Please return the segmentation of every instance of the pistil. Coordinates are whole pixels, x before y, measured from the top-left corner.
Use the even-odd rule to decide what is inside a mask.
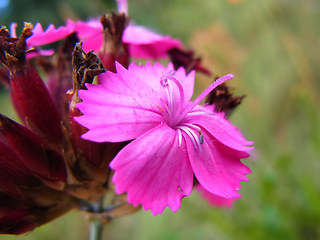
[[[233,74],[228,74],[220,78],[215,81],[205,90],[192,102],[188,105],[180,115],[178,119],[178,123],[179,122],[188,114],[192,111],[192,109],[196,107],[209,93],[219,85],[225,81],[233,79]]]
[[[209,93],[219,85],[224,82],[233,78],[233,75],[231,74],[226,75],[218,79],[214,82],[193,101],[194,102],[185,103],[184,94],[183,88],[181,84],[174,76],[174,72],[170,71],[169,73],[165,75],[160,78],[160,83],[165,89],[167,97],[167,105],[162,101],[163,107],[158,106],[162,111],[163,116],[167,124],[178,132],[179,146],[181,146],[182,142],[182,131],[188,136],[197,150],[201,151],[201,146],[204,140],[203,135],[201,128],[195,125],[184,121],[185,117],[188,115],[207,114],[206,112],[200,111],[195,112],[191,112]],[[174,87],[177,87],[179,92],[179,99],[177,102],[177,97],[175,96]]]
[[[182,110],[181,108],[184,104],[184,93],[183,88],[179,81],[174,77],[173,78],[174,72],[170,72],[166,75],[160,78],[160,82],[163,87],[165,87],[166,92],[168,101],[167,106],[167,113],[165,117],[169,126],[174,127],[180,122],[177,121]],[[180,101],[176,102],[176,98],[174,94],[174,89],[172,83],[174,83],[178,89],[179,91],[179,100]]]

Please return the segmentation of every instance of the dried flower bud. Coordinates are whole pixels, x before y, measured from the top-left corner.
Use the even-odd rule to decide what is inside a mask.
[[[194,52],[191,50],[183,50],[176,48],[174,48],[170,50],[169,49],[168,53],[172,62],[173,63],[176,70],[180,67],[184,67],[186,71],[187,74],[194,70],[201,72],[207,75],[211,75],[210,71],[205,68],[200,64],[201,62],[201,58],[195,58],[194,56]]]
[[[212,91],[211,92],[206,99],[206,103],[210,105],[214,105],[214,110],[217,112],[224,112],[226,115],[227,118],[232,112],[242,101],[242,99],[246,96],[241,96],[237,97],[233,96],[231,92],[230,91],[230,87],[228,87],[226,83],[223,83],[216,88]]]
[[[64,162],[63,158],[60,153],[48,147],[45,142],[36,135],[33,132],[19,124],[0,114],[0,129],[4,136],[8,144],[15,153],[21,160],[33,173],[42,178],[50,181],[54,183],[57,182],[66,182],[66,171]]]
[[[120,62],[123,66],[127,67],[129,63],[129,60],[127,46],[122,44],[122,38],[124,30],[128,23],[128,17],[123,13],[115,14],[117,13],[112,12],[110,16],[109,14],[101,16],[100,20],[103,26],[104,40],[101,51],[100,50],[99,56],[107,69],[113,72],[116,72],[115,65],[115,61]]]
[[[61,118],[40,76],[30,63],[26,61],[25,53],[26,51],[26,38],[32,34],[32,24],[25,23],[25,27],[22,32],[20,38],[10,38],[6,29],[1,28],[0,35],[0,47],[2,50],[0,56],[0,61],[7,66],[10,72],[10,93],[19,114],[26,125],[35,131],[49,142],[60,145],[62,140],[61,123]]]

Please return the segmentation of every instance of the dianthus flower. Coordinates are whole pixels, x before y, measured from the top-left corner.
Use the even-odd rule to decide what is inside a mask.
[[[130,23],[120,31],[120,24],[114,24],[115,29],[111,32],[118,32],[119,36],[121,34],[120,41],[122,38],[122,43],[126,45],[131,57],[140,58],[147,58],[156,59],[168,57],[168,50],[175,48],[179,49],[183,47],[181,43],[178,39],[174,39],[167,35],[162,35],[144,26],[137,25]],[[86,51],[94,50],[95,52],[104,51],[103,49],[105,44],[111,44],[105,41],[111,41],[110,37],[106,36],[105,30],[113,25],[113,24],[108,23],[106,27],[103,22],[96,19],[93,19],[87,22],[80,21],[74,22],[70,20],[67,21],[67,28],[74,28],[83,44],[83,49]],[[119,14],[118,16],[122,14],[126,16],[128,15],[128,9],[126,0],[117,1]]]
[[[168,55],[167,51],[173,48],[181,48],[182,46],[181,42],[177,39],[173,39],[168,35],[164,36],[153,31],[143,26],[135,25],[131,24],[124,29],[122,42],[128,45],[130,54],[132,57],[141,58],[151,58],[156,59],[161,58],[169,56]],[[80,38],[83,42],[83,47],[85,51],[93,50],[99,52],[102,48],[104,39],[103,34],[103,27],[99,20],[91,20],[87,22],[80,21],[74,22],[68,19],[67,24],[69,26],[75,26]]]
[[[84,101],[76,105],[84,115],[76,118],[79,123],[90,130],[81,137],[88,140],[98,142],[117,142],[133,140],[117,154],[109,165],[115,172],[113,179],[118,195],[127,191],[128,201],[135,206],[141,204],[145,210],[150,209],[154,215],[161,213],[167,205],[174,211],[180,208],[182,198],[189,195],[192,191],[194,175],[201,186],[211,193],[226,198],[236,198],[241,196],[237,191],[241,188],[240,181],[249,181],[244,175],[250,172],[249,168],[241,163],[240,159],[248,157],[248,152],[253,147],[247,147],[253,143],[246,141],[238,130],[220,114],[214,113],[210,108],[198,105],[212,90],[224,81],[232,79],[234,75],[228,74],[218,79],[212,84],[193,101],[190,101],[193,93],[194,83],[194,71],[187,75],[182,67],[175,72],[172,63],[166,68],[160,64],[139,66],[134,63],[127,69],[116,63],[117,73],[106,72],[99,75],[101,85],[86,84],[87,90],[80,91],[79,96]]]
[[[37,47],[41,46],[55,42],[61,40],[65,38],[69,35],[74,32],[74,29],[72,25],[62,26],[56,29],[54,25],[50,24],[45,31],[43,29],[41,24],[37,23],[32,30],[32,35],[26,40],[27,48],[28,49],[32,49],[32,51],[28,51],[28,58],[40,55],[44,56],[48,56],[54,54],[54,50],[50,49],[46,50],[40,49]],[[16,30],[17,26],[17,24],[16,23],[12,23],[10,27],[10,34],[12,38],[17,38]]]

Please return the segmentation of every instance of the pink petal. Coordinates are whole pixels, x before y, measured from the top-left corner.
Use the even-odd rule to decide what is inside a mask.
[[[74,31],[77,32],[78,37],[82,40],[84,39],[88,39],[89,38],[94,37],[100,34],[102,38],[102,33],[103,27],[99,19],[93,19],[86,22],[81,21],[73,22],[72,20],[68,19],[67,22],[67,27],[70,28],[74,28]]]
[[[151,58],[156,59],[166,57],[168,57],[167,51],[173,48],[182,48],[182,45],[180,41],[176,39],[173,39],[169,36],[164,36],[154,32],[142,26],[133,25],[129,25],[125,30],[123,34],[123,42],[129,44],[129,51],[131,56],[138,58]]]
[[[134,74],[137,78],[139,82],[142,82],[142,85],[149,86],[152,90],[154,96],[154,91],[159,92],[158,95],[162,98],[167,98],[167,97],[164,91],[164,87],[160,83],[160,79],[165,75],[171,72],[174,72],[174,77],[179,81],[183,88],[185,97],[185,102],[189,102],[193,94],[195,74],[194,70],[186,76],[185,69],[182,67],[175,71],[172,63],[169,64],[168,67],[165,67],[159,63],[156,63],[153,65],[148,62],[145,66],[138,66],[133,62],[129,67],[130,74]],[[178,97],[179,93],[174,94]]]
[[[203,131],[203,136],[204,140],[201,146],[201,150],[197,150],[189,139],[188,135],[182,134],[186,140],[188,153],[192,168],[196,177],[199,182],[205,189],[213,194],[226,198],[236,198],[242,195],[236,192],[241,188],[240,181],[249,181],[244,175],[250,173],[250,169],[248,167],[241,163],[240,159],[249,156],[246,152],[237,151],[227,147],[212,137],[207,132]]]
[[[33,47],[48,44],[60,40],[64,38],[73,32],[75,30],[71,27],[68,27],[62,26],[57,29],[56,30],[53,24],[49,25],[46,31],[43,31],[43,29],[40,23],[37,23],[34,28],[33,31],[33,35],[29,38],[27,40],[27,45]]]
[[[52,49],[45,50],[43,49],[37,49],[34,51],[27,52],[27,57],[28,59],[39,56],[50,56],[54,54],[54,50]]]
[[[189,121],[195,124],[200,126],[208,131],[212,136],[225,145],[233,149],[240,151],[249,151],[253,149],[253,147],[249,147],[245,145],[251,145],[255,142],[245,140],[241,133],[235,126],[230,123],[230,121],[225,119],[222,114],[206,114],[204,115],[198,115],[190,116]],[[201,108],[199,105],[197,109]]]
[[[190,194],[192,190],[193,180],[192,170],[186,154],[184,142],[179,148],[178,139],[178,135],[176,131],[164,124],[163,124],[145,133],[125,147],[115,158],[109,166],[116,171],[113,180],[116,186],[116,192],[119,194],[126,192],[128,193],[128,201],[136,206],[141,204],[145,210],[150,209],[154,215],[161,213],[167,205],[174,211],[180,209],[181,198]]]
[[[67,27],[72,28],[73,28],[79,38],[83,43],[83,48],[85,52],[87,52],[93,50],[96,52],[99,52],[102,46],[103,42],[103,37],[102,30],[103,32],[103,27],[101,23],[98,19],[93,19],[89,21],[85,22],[81,21],[73,22],[74,21],[68,19],[67,22]]]
[[[101,34],[97,34],[97,35],[87,39],[84,39],[82,40],[83,44],[82,46],[84,51],[87,52],[92,51],[92,50],[96,52],[96,53],[99,52],[102,46],[103,42],[103,35]]]
[[[16,29],[18,25],[17,23],[11,23],[10,26],[10,37],[17,38]]]
[[[209,203],[210,204],[219,207],[225,207],[230,208],[235,200],[236,199],[224,198],[211,193],[205,189],[205,188],[200,185],[198,185],[194,188],[201,193],[202,197],[206,199]]]
[[[168,72],[173,70],[173,66],[169,65],[167,68],[162,65],[158,63],[152,64],[148,63],[144,66],[137,66],[134,62],[129,66],[128,70],[116,61],[116,66],[117,74],[109,72],[99,75],[100,80],[102,85],[110,92],[123,95],[131,95],[133,94],[142,97],[141,94],[142,93],[158,97],[164,97],[166,96],[164,87],[161,85],[160,80],[161,76],[162,76]]]
[[[120,13],[125,13],[127,16],[128,12],[128,7],[127,0],[118,0],[116,1],[117,3],[118,12]]]
[[[120,142],[134,139],[152,128],[160,124],[162,118],[159,114],[143,109],[128,107],[111,106],[109,107],[102,104],[99,105],[86,103],[80,103],[76,106],[85,114],[82,116],[73,118],[79,123],[89,129],[88,133],[83,134],[82,138],[96,142]]]

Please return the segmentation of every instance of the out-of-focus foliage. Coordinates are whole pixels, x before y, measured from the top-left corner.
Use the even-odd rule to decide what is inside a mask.
[[[137,23],[149,26],[160,32],[181,38],[187,46],[194,48],[196,54],[203,57],[203,64],[218,75],[234,72],[235,78],[231,83],[236,89],[236,93],[248,95],[231,117],[232,122],[239,126],[248,139],[255,141],[255,149],[251,158],[245,161],[253,170],[249,177],[252,182],[242,184],[242,198],[230,209],[217,209],[206,204],[204,200],[194,193],[191,197],[184,199],[182,207],[176,214],[166,210],[163,215],[154,217],[148,212],[140,212],[131,216],[116,220],[104,228],[105,239],[111,240],[120,239],[174,239],[231,239],[291,239],[320,239],[320,108],[320,70],[319,66],[320,50],[320,5],[317,0],[290,0],[278,1],[274,0],[256,1],[244,0],[233,3],[227,0],[205,0],[201,1],[183,0],[129,0],[130,15]],[[47,24],[51,22],[58,24],[66,17],[85,17],[99,15],[102,7],[115,6],[113,2],[89,1],[32,1],[12,0],[11,12],[2,20],[5,25],[12,21],[21,22],[25,20]],[[0,239],[87,239],[88,227],[80,214],[71,213],[38,229],[24,237],[16,237],[0,236]],[[203,89],[211,82],[198,74],[197,79],[199,89]],[[1,112],[13,114],[6,106],[7,101],[2,93],[0,105]]]

